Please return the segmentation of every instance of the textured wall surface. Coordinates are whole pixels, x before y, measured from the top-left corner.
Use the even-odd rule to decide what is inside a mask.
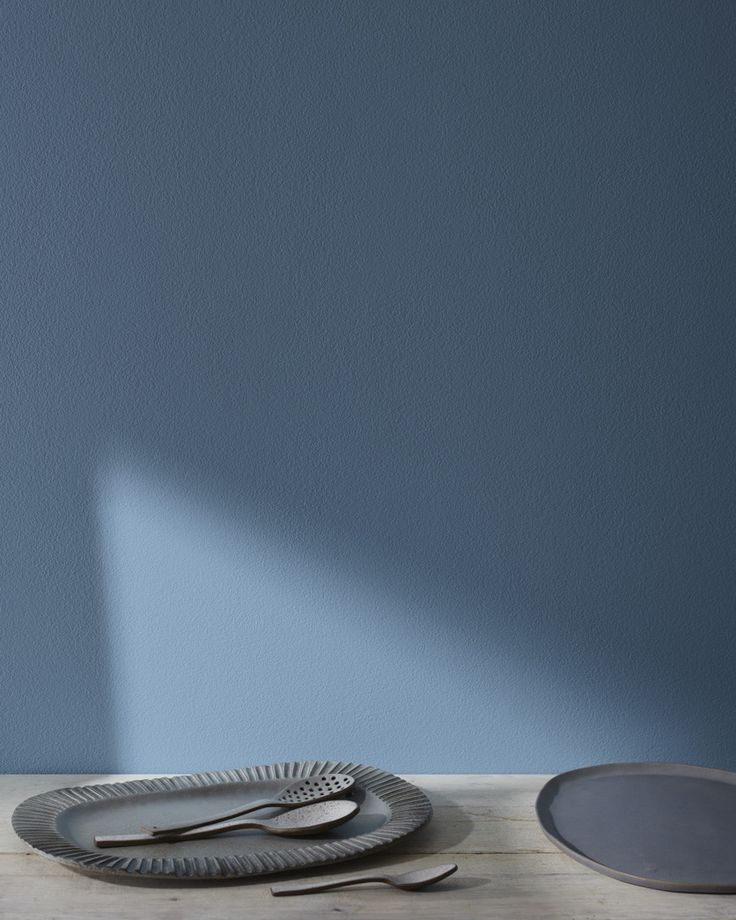
[[[551,771],[609,759],[676,759],[736,768],[733,714],[736,625],[736,261],[734,257],[736,6],[730,2],[158,2],[0,2],[0,465],[1,768],[20,771],[185,771],[307,757],[358,758],[396,771]]]

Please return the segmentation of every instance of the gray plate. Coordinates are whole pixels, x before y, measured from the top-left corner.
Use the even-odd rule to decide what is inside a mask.
[[[553,778],[542,788],[536,803],[537,816],[547,836],[574,859],[597,871],[625,882],[665,890],[710,893],[736,893],[736,773],[696,766],[664,763],[607,764],[571,771]]]
[[[395,776],[373,767],[345,762],[308,762],[282,763],[222,772],[197,774],[55,790],[27,799],[16,808],[11,821],[17,834],[33,848],[70,867],[94,873],[162,878],[219,879],[260,875],[332,863],[365,855],[387,846],[426,823],[433,813],[428,798],[416,787]],[[280,838],[255,831],[243,831],[225,836],[173,844],[169,843],[121,848],[117,852],[95,847],[94,834],[136,833],[143,824],[172,822],[223,811],[280,791],[290,780],[324,773],[346,773],[357,778],[350,795],[360,806],[360,813],[347,823],[316,838]],[[259,816],[279,813],[277,808],[258,812]]]

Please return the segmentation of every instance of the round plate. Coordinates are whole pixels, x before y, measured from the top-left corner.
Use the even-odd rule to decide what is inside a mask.
[[[567,772],[553,778],[542,788],[536,803],[537,816],[545,833],[557,846],[584,865],[624,882],[665,890],[712,893],[736,893],[736,773],[696,766],[664,763],[631,763],[596,766]]]
[[[306,762],[281,763],[222,772],[195,774],[55,790],[27,799],[16,808],[11,821],[17,834],[33,848],[72,868],[94,873],[189,879],[219,879],[268,874],[331,863],[364,855],[388,846],[426,823],[433,813],[428,799],[417,787],[374,767],[344,762]],[[290,780],[324,773],[348,773],[357,779],[350,796],[360,805],[360,813],[348,822],[315,838],[282,838],[253,831],[175,844],[167,843],[102,850],[94,845],[94,835],[138,832],[143,824],[172,822],[223,811],[283,790]],[[275,809],[259,811],[259,817],[279,813]]]

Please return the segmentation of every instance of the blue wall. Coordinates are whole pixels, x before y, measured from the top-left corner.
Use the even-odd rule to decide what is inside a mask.
[[[614,759],[676,759],[736,768],[733,725],[736,601],[736,263],[734,253],[736,6],[730,2],[309,2],[0,2],[1,493],[2,769],[184,771],[307,757],[357,758],[398,771],[549,771]]]

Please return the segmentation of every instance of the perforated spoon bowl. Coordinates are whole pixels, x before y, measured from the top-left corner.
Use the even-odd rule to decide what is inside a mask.
[[[193,829],[179,834],[161,835],[140,834],[120,835],[101,835],[95,837],[95,843],[99,848],[180,842],[201,839],[242,829],[256,829],[281,836],[296,836],[315,835],[348,821],[360,810],[356,802],[348,801],[326,801],[312,804],[288,811],[269,819],[237,818]]]
[[[286,882],[277,884],[271,887],[271,893],[275,896],[295,895],[325,891],[347,886],[375,882],[385,883],[402,890],[411,891],[419,890],[442,880],[455,872],[458,868],[456,864],[445,864],[443,865],[415,870],[397,875],[377,874],[371,873],[350,875],[337,878],[308,883],[298,882]]]
[[[158,836],[165,836],[182,833],[195,828],[218,823],[268,807],[295,808],[311,803],[330,800],[346,793],[355,784],[355,777],[345,774],[321,774],[301,778],[289,784],[275,797],[258,800],[219,814],[191,821],[167,825],[158,825],[142,827],[142,831],[149,835]]]

